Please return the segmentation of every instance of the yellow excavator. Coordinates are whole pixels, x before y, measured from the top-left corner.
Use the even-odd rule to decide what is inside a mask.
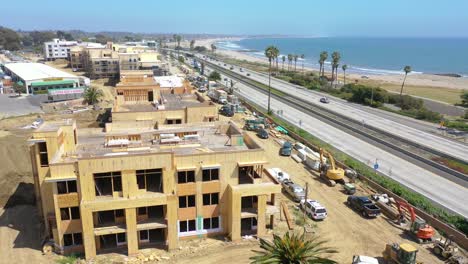
[[[346,182],[344,180],[345,172],[343,169],[336,167],[334,159],[332,155],[328,152],[322,148],[320,150],[320,175],[323,179],[327,180],[330,186],[335,186],[337,182],[343,184]],[[324,158],[324,155],[327,159],[328,157],[329,164],[327,164]]]
[[[387,244],[384,252],[383,253],[383,258],[385,261],[385,263],[408,264],[423,264],[417,261],[417,254],[418,250],[410,244],[405,243],[399,244],[395,243],[393,244]]]

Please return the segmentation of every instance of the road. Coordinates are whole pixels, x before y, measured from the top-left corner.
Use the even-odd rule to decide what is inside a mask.
[[[294,85],[272,77],[271,82],[272,87],[283,92],[296,96],[309,101],[312,104],[318,105],[334,112],[341,114],[370,126],[384,130],[389,133],[396,135],[424,146],[430,147],[450,156],[455,157],[468,163],[468,145],[464,143],[455,141],[432,133],[436,130],[436,125],[431,124],[419,121],[380,110],[353,104],[337,98],[330,98],[330,104],[323,104],[319,102],[320,98],[328,95],[315,91],[308,90],[302,87]],[[236,66],[233,71],[239,74],[251,74],[248,78],[264,84],[268,84],[268,75],[244,69],[242,73]],[[221,62],[219,66],[229,70],[230,65],[225,66]]]
[[[336,148],[364,163],[372,167],[376,160],[379,165],[379,172],[397,181],[403,185],[425,196],[434,202],[448,209],[465,217],[468,217],[468,207],[464,204],[468,199],[468,189],[424,169],[394,154],[388,152],[378,147],[340,130],[284,103],[272,98],[271,101],[271,107],[274,112],[278,110],[283,110],[283,119],[293,123],[320,139],[332,145]],[[267,107],[267,97],[262,93],[241,83],[236,83],[238,95],[251,101],[265,108]],[[223,79],[229,77],[222,75]]]

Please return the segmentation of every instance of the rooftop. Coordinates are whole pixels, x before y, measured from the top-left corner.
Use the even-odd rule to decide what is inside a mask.
[[[106,133],[94,128],[83,128],[78,130],[78,145],[75,153],[66,157],[59,157],[51,163],[70,162],[80,158],[87,158],[126,155],[146,154],[153,153],[173,153],[177,155],[190,155],[200,153],[222,152],[229,151],[243,151],[251,149],[260,149],[257,145],[252,143],[248,144],[244,141],[239,142],[237,139],[231,140],[231,137],[244,136],[241,130],[231,122],[212,122],[187,125],[184,124],[165,127],[158,130],[127,130],[123,132],[115,133]]]
[[[178,87],[182,87],[183,85],[183,79],[182,77],[174,76],[157,76],[159,77],[154,77],[154,80],[159,84],[161,88],[167,88]]]
[[[8,63],[4,66],[17,75],[21,78],[26,81],[30,81],[42,79],[53,78],[78,78],[78,76],[62,71],[44,64],[40,63]]]
[[[118,106],[118,112],[145,112],[161,110],[174,110],[183,109],[187,107],[193,107],[209,105],[211,103],[207,102],[203,103],[198,100],[197,95],[193,94],[161,94],[161,98],[163,103],[160,105],[156,105],[151,103],[141,104],[123,104]]]

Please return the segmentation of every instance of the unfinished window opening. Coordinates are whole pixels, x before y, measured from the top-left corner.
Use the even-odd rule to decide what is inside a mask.
[[[195,171],[191,170],[187,171],[178,171],[178,183],[181,184],[186,183],[190,183],[195,182]]]
[[[220,168],[206,168],[208,169],[203,169],[202,174],[202,180],[205,181],[210,181],[219,180],[219,172]]]
[[[258,198],[257,196],[246,196],[241,198],[241,209],[246,209],[257,208]]]
[[[95,190],[96,196],[112,196],[114,191],[115,192],[121,192],[122,190],[121,173],[120,171],[116,172],[96,173],[94,175],[95,186]]]
[[[48,167],[49,165],[47,149],[47,146],[46,142],[39,142],[38,145],[40,159],[40,163],[41,167]]]
[[[83,244],[82,233],[81,232],[77,233],[63,234],[63,242],[64,246],[76,246],[81,245]]]
[[[203,229],[208,230],[219,229],[220,227],[220,217],[214,217],[210,218],[204,218],[203,221]]]
[[[165,218],[164,207],[163,205],[159,205],[157,206],[141,207],[137,208],[138,215],[142,216],[146,215],[148,218],[149,219],[158,219]]]
[[[261,178],[261,172],[263,169],[263,165],[256,165],[254,166],[247,166],[239,167],[239,184],[252,184],[254,181],[254,179]]]
[[[60,208],[61,221],[62,220],[75,220],[80,219],[80,212],[79,207],[70,207],[66,208]]]
[[[196,231],[196,220],[194,219],[192,220],[179,221],[179,232],[182,233],[187,232]]]
[[[76,180],[72,180],[70,181],[65,181],[57,182],[57,190],[58,194],[76,193],[77,191],[77,189]]]
[[[117,234],[113,234],[103,235],[99,236],[101,248],[104,249],[108,249],[115,248],[122,245],[126,244],[126,233],[119,233]]]
[[[146,191],[153,192],[163,192],[162,171],[162,169],[149,169],[147,170],[137,170],[136,173],[138,188],[142,190],[145,189]]]
[[[203,205],[217,205],[219,202],[219,193],[206,193],[208,194],[203,194]]]
[[[195,207],[195,195],[189,195],[187,196],[180,196],[179,199],[179,208],[182,208]]]

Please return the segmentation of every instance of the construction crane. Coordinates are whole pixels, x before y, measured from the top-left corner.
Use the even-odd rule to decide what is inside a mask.
[[[331,186],[335,186],[337,181],[338,182],[344,184],[345,182],[344,180],[345,172],[343,169],[336,167],[334,159],[332,155],[328,152],[322,148],[320,148],[320,176],[328,181],[329,185]],[[324,159],[324,155],[325,156],[329,159],[329,164],[326,163]]]
[[[400,224],[404,218],[404,214],[401,207],[405,207],[410,214],[411,221],[409,230],[407,230],[414,239],[419,243],[426,243],[431,242],[435,232],[432,226],[428,225],[425,220],[416,217],[413,207],[406,202],[402,201],[395,201],[398,209],[399,217]]]
[[[383,258],[385,261],[385,263],[408,264],[418,264],[423,262],[417,262],[416,258],[418,250],[413,246],[409,244],[404,243],[402,244],[392,243],[394,244],[387,244],[385,249],[383,253]]]

